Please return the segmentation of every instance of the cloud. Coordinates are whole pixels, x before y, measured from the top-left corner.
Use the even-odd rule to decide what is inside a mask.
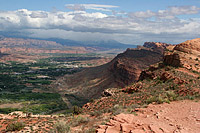
[[[106,5],[82,4],[80,9],[77,5],[73,11],[66,12],[60,11],[51,12],[41,11],[31,11],[26,9],[22,9],[14,11],[0,11],[0,32],[27,33],[27,36],[42,37],[52,37],[54,36],[69,39],[80,40],[78,41],[85,40],[112,39],[125,43],[141,44],[145,41],[164,41],[174,43],[180,42],[180,40],[185,41],[183,40],[194,38],[200,35],[200,26],[200,18],[191,19],[184,19],[177,16],[182,15],[199,14],[200,8],[193,6],[169,7],[165,10],[158,10],[157,12],[148,10],[147,11],[133,12],[130,13],[126,12],[118,12],[116,11],[111,15],[104,12],[97,11],[89,12],[85,9],[97,8],[109,9],[114,8],[117,6]]]
[[[67,6],[65,7],[71,10],[78,11],[83,11],[87,9],[95,10],[100,11],[113,11],[109,9],[113,8],[117,8],[119,6],[109,5],[105,5],[91,4],[68,4],[64,6]]]
[[[198,14],[200,10],[200,8],[195,6],[173,6],[169,7],[165,10],[158,10],[157,12],[149,11],[151,10],[137,12],[133,12],[128,14],[128,16],[134,18],[134,17],[139,18],[149,18],[154,17],[161,18],[170,19],[175,18],[175,16],[179,15],[183,15]]]
[[[182,7],[172,6],[174,7],[169,7],[169,8],[166,12],[173,15],[177,15],[190,14],[195,14],[199,13],[200,9],[200,8],[199,8],[195,6],[180,6]]]
[[[79,4],[67,4],[66,7],[68,9],[76,11],[85,11],[85,7],[83,5]]]
[[[145,13],[144,11],[129,13],[128,15],[129,17],[142,18],[148,18],[152,17],[156,15],[156,13],[149,10],[148,9]]]
[[[30,15],[30,17],[35,18],[47,18],[48,16],[49,15],[45,12],[32,12]]]

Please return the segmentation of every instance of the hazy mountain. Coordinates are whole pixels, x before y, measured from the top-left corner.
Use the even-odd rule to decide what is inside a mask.
[[[38,38],[28,37],[24,35],[20,34],[18,35],[14,34],[2,33],[0,31],[0,41],[2,37],[3,38],[7,38],[5,37],[14,38],[26,39],[43,40],[47,41],[56,42],[58,44],[60,44],[64,46],[70,46],[87,47],[91,47],[101,51],[101,50],[118,49],[122,49],[124,50],[128,48],[136,48],[137,45],[133,44],[127,44],[121,43],[117,41],[113,40],[109,40],[95,41],[77,41],[68,39],[56,38],[48,38],[46,39],[42,38]]]
[[[54,41],[63,45],[68,46],[77,46],[90,47],[94,47],[102,50],[109,49],[121,49],[132,48],[136,48],[136,45],[126,44],[124,44],[114,40],[100,41],[95,41],[91,42],[93,41],[86,42],[88,41],[83,42],[66,39],[56,38],[47,38],[49,39],[45,39],[49,41]]]

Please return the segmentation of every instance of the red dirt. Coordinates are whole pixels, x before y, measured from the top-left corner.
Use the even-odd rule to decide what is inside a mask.
[[[114,117],[104,126],[101,125],[97,130],[98,133],[116,133],[121,131],[125,133],[131,133],[129,132],[139,133],[143,133],[141,132],[147,133],[151,132],[156,133],[188,133],[199,133],[200,131],[200,102],[198,102],[186,100],[182,101],[172,102],[170,104],[164,103],[165,104],[154,105],[150,105],[146,108],[132,110],[137,112],[137,115],[129,114],[120,114]]]

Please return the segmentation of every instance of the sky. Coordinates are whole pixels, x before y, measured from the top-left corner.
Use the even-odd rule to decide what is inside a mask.
[[[176,44],[194,38],[200,38],[200,0],[0,0],[0,34],[18,35],[19,36],[39,38],[60,38],[78,41],[88,41],[92,42],[99,41],[106,41],[113,40],[128,44],[141,45],[147,41],[163,42]]]

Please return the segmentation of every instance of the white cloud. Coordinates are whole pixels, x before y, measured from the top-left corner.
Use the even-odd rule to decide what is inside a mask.
[[[91,4],[69,4],[65,5],[66,7],[66,8],[76,11],[83,11],[87,9],[90,9],[100,11],[113,11],[109,9],[112,8],[116,8],[119,6],[109,5],[105,5]]]
[[[131,17],[135,17],[138,18],[136,17],[141,18],[148,18],[152,17],[156,15],[157,14],[149,10],[145,12],[142,12],[144,11],[130,13],[128,14],[130,18]]]
[[[41,12],[35,11],[37,12],[32,12],[29,16],[33,18],[47,18],[48,16],[49,15],[45,12]]]
[[[200,8],[199,8],[195,6],[183,6],[179,7],[175,6],[173,7],[168,7],[170,8],[166,11],[169,12],[171,14],[175,15],[190,14],[197,14],[200,10]]]
[[[80,4],[67,4],[66,7],[68,9],[76,11],[84,11],[85,9],[85,7]]]
[[[79,10],[80,8],[76,6],[76,10],[69,12],[55,11],[57,12],[34,11],[30,11],[26,9],[22,9],[15,11],[0,11],[0,32],[21,32],[32,33],[31,36],[38,37],[59,37],[69,39],[80,40],[78,41],[85,40],[112,39],[122,42],[127,43],[140,44],[145,41],[162,41],[171,42],[175,43],[181,40],[183,41],[187,39],[194,38],[200,35],[200,18],[190,19],[181,19],[176,16],[181,15],[196,14],[200,12],[200,8],[193,6],[186,6],[182,7],[170,7],[165,10],[161,10],[154,12],[149,10],[145,12],[136,12],[130,13],[124,12],[120,15],[117,11],[111,15],[103,13],[98,11],[92,12],[88,12],[85,10]],[[102,9],[100,8],[107,9],[114,8],[117,6],[86,4],[80,5],[86,9],[97,8]]]
[[[165,10],[158,10],[157,12],[149,11],[151,10],[137,12],[129,13],[129,17],[148,18],[155,17],[160,18],[171,19],[178,15],[186,15],[195,14],[199,13],[200,9],[200,8],[199,8],[195,6],[172,6],[174,7],[169,7]]]

